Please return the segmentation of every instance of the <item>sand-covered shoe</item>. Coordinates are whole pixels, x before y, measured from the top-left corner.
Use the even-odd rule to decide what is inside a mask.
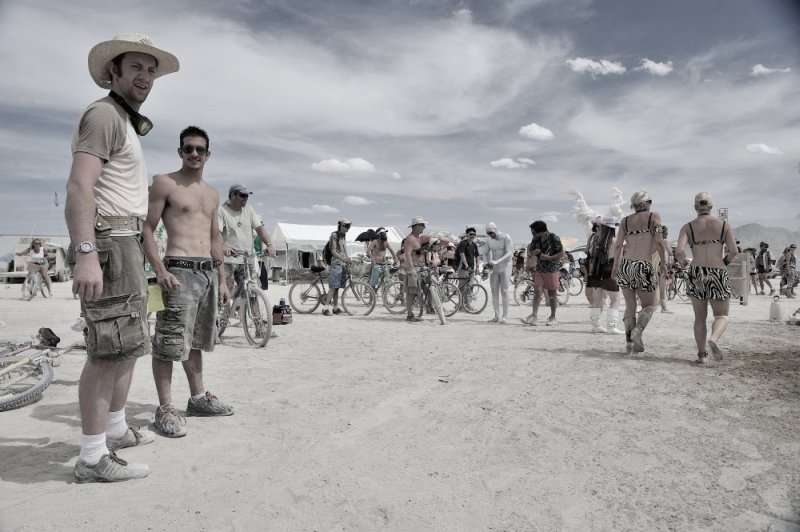
[[[154,427],[159,434],[166,437],[175,438],[185,436],[187,432],[186,423],[185,419],[179,415],[172,405],[167,405],[159,406],[156,411],[155,416]]]
[[[642,328],[636,327],[631,331],[632,351],[635,352],[641,352],[645,351],[642,339]]]
[[[91,465],[87,464],[84,460],[79,459],[75,465],[74,474],[75,478],[78,483],[102,482],[116,482],[147,477],[149,474],[149,467],[144,464],[129,463],[121,459],[112,451],[108,454],[103,456],[97,464]]]
[[[189,416],[228,416],[233,414],[233,407],[223,403],[215,396],[209,392],[206,392],[205,395],[198,399],[190,398],[187,405],[186,414]]]
[[[106,440],[106,444],[109,450],[114,451],[120,449],[152,443],[155,439],[155,434],[151,431],[139,427],[135,428],[129,426],[124,435],[120,437],[115,437],[107,436]]]
[[[705,361],[708,355],[708,353],[704,352],[699,352],[698,354],[698,358],[696,362],[701,365],[705,364]]]

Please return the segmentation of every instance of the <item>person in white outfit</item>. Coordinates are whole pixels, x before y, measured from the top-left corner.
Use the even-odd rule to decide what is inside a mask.
[[[511,237],[507,234],[498,232],[496,225],[490,221],[486,226],[485,232],[490,238],[488,242],[487,263],[492,269],[490,280],[494,317],[490,322],[501,323],[507,323],[509,301],[508,296],[508,288],[511,277],[514,248]],[[502,314],[500,310],[500,299],[502,299]]]

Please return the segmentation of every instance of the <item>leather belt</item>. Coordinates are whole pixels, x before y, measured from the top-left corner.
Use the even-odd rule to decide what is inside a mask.
[[[131,216],[126,217],[120,216],[110,216],[102,215],[102,218],[110,225],[112,230],[127,230],[141,232],[143,224],[142,218]]]
[[[213,271],[214,267],[214,260],[196,260],[172,258],[166,258],[164,261],[166,267],[169,268],[173,267],[180,268],[190,269],[194,270]]]

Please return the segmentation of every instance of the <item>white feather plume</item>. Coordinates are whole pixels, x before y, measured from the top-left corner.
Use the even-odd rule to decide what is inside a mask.
[[[621,208],[624,202],[621,190],[617,187],[613,187],[612,199],[610,208],[609,215],[617,220],[618,222],[621,221],[624,216],[624,214]]]
[[[570,186],[568,189],[568,193],[575,199],[572,212],[575,217],[578,224],[585,228],[587,232],[591,230],[592,221],[600,214],[589,207],[580,191],[574,186]]]

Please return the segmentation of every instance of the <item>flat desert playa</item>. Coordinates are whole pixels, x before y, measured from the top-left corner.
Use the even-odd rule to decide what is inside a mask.
[[[68,353],[40,403],[0,414],[0,531],[79,530],[437,530],[786,530],[800,530],[800,327],[768,323],[770,297],[753,297],[747,306],[734,305],[723,345],[725,360],[696,366],[690,304],[671,302],[672,314],[656,313],[645,335],[645,354],[625,355],[623,336],[589,334],[588,306],[582,294],[559,309],[558,327],[529,327],[519,323],[530,308],[511,305],[511,325],[490,324],[491,306],[479,316],[456,314],[445,327],[431,318],[415,325],[378,307],[369,317],[297,315],[264,350],[248,347],[240,329],[230,329],[223,344],[204,358],[207,389],[237,407],[234,417],[188,419],[188,436],[174,440],[158,437],[153,445],[119,451],[122,458],[151,465],[147,479],[115,484],[75,484],[71,473],[79,451],[77,384],[86,353]],[[81,338],[69,328],[80,312],[67,283],[55,284],[53,299],[20,300],[20,285],[0,285],[0,339],[24,341],[41,326],[51,327],[67,346]],[[149,357],[138,362],[127,409],[130,424],[150,425],[157,404]],[[189,391],[182,370],[176,366],[172,387],[177,406],[184,409]],[[288,294],[288,286],[272,285],[268,293],[272,303]]]

